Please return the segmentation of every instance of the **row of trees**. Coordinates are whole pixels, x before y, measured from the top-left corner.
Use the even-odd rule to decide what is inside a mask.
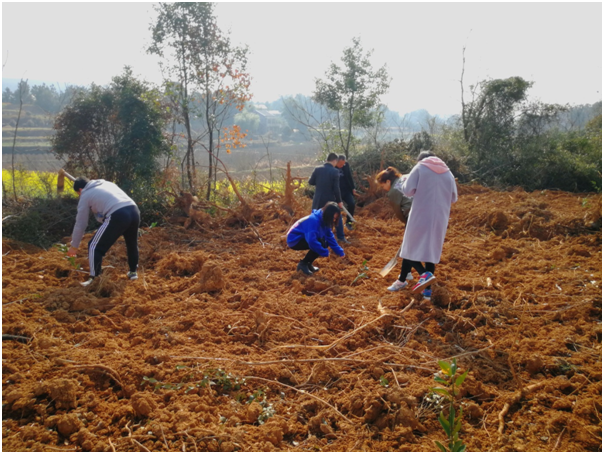
[[[43,84],[30,86],[27,80],[20,80],[15,91],[13,91],[8,87],[3,90],[2,95],[2,103],[20,104],[21,100],[25,104],[30,104],[38,107],[48,114],[56,114],[72,100],[75,94],[84,88],[71,85],[66,85],[63,90],[54,85],[49,85]]]
[[[448,159],[462,181],[476,180],[487,184],[584,190],[600,189],[598,172],[601,167],[601,114],[586,127],[574,128],[572,111],[567,107],[528,101],[528,91],[533,84],[519,77],[484,81],[472,87],[469,94],[462,92],[461,114],[445,122],[428,116],[423,132],[394,141],[385,138],[392,130],[383,126],[393,120],[393,114],[379,100],[389,87],[390,78],[384,65],[375,71],[370,62],[371,53],[363,49],[360,39],[354,38],[351,46],[345,49],[340,64],[331,63],[323,78],[315,79],[315,90],[310,98],[300,95],[279,100],[284,122],[317,141],[324,152],[343,154],[358,161],[356,170],[362,173],[380,165],[412,163],[417,151],[430,148]],[[162,159],[166,166],[178,159],[184,186],[210,200],[221,162],[219,153],[242,145],[242,124],[254,121],[244,108],[250,100],[250,76],[246,71],[248,48],[234,46],[217,25],[212,3],[161,3],[156,6],[159,18],[151,25],[152,41],[147,52],[161,56],[166,81],[161,89],[154,89],[135,79],[128,68],[106,88],[94,86],[77,94],[72,102],[57,118],[53,150],[59,157],[66,158],[74,169],[96,176],[109,178],[127,187],[156,175]],[[200,165],[197,154],[207,155],[207,166]],[[208,171],[203,179],[197,172],[203,168]],[[180,145],[184,153],[176,153]]]

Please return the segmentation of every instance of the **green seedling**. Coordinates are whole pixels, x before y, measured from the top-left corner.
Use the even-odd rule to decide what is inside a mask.
[[[360,268],[360,272],[357,276],[352,282],[351,285],[353,285],[358,279],[363,278],[369,278],[367,271],[369,271],[369,269],[366,264],[367,264],[367,260],[364,260]]]
[[[389,381],[385,376],[381,376],[380,379],[380,385],[385,388],[388,388],[389,386]]]
[[[147,230],[141,229],[139,227],[137,234],[138,232],[138,237],[140,237],[150,232],[151,230],[152,229],[157,226],[157,222],[153,222],[149,227]]]
[[[459,393],[459,389],[467,377],[468,371],[460,375],[457,375],[458,370],[455,358],[451,363],[444,361],[438,361],[443,377],[437,375],[433,380],[447,387],[430,388],[432,391],[443,396],[449,404],[449,410],[447,418],[441,410],[438,419],[448,438],[448,447],[437,441],[434,442],[442,452],[461,452],[465,451],[466,446],[459,438],[462,422],[463,410],[460,406],[457,413],[455,406],[455,398]]]
[[[61,252],[64,254],[64,258],[68,261],[75,270],[79,270],[81,268],[80,264],[76,263],[75,258],[76,257],[71,257],[67,256],[67,255],[69,248],[66,244],[56,243],[54,246]]]

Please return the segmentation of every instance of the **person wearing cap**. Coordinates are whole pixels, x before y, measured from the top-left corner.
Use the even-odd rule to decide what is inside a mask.
[[[140,213],[136,204],[126,193],[113,183],[102,179],[90,180],[84,177],[79,177],[74,182],[74,191],[79,195],[79,199],[76,220],[72,235],[71,246],[67,253],[68,257],[76,257],[91,211],[98,222],[102,224],[88,244],[90,275],[88,280],[82,283],[83,287],[90,285],[102,272],[102,259],[111,247],[121,235],[125,238],[129,269],[127,276],[130,280],[138,279],[137,271],[139,258],[138,243],[138,229],[140,222]]]
[[[435,274],[435,264],[439,263],[442,251],[450,214],[451,204],[457,201],[458,196],[455,179],[446,164],[439,158],[429,151],[422,151],[418,156],[418,162],[411,171],[402,186],[402,192],[407,197],[414,197],[406,226],[400,256],[403,260],[399,278],[387,290],[392,291],[400,291],[408,285],[405,279],[413,267],[420,273],[420,279],[412,289],[414,293],[422,292],[425,299],[431,299],[431,284],[436,280]]]
[[[357,194],[349,163],[347,161],[345,155],[339,155],[336,167],[340,175],[339,182],[342,200],[346,205],[346,207],[351,217],[354,217],[356,202],[354,198]],[[338,239],[343,240],[345,239],[343,222],[340,220],[336,228],[336,232]],[[346,222],[346,226],[350,231],[353,228],[351,219],[347,217]]]

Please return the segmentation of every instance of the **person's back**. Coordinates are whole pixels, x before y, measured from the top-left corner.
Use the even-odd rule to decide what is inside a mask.
[[[450,171],[444,162],[435,156],[429,156],[421,160],[413,168],[403,186],[403,193],[409,197],[414,197],[405,234],[401,256],[411,260],[434,263],[439,262],[447,229],[450,214],[451,204],[457,200],[457,190],[454,178]]]
[[[352,174],[349,163],[345,161],[341,166],[339,165],[341,161],[339,161],[338,165],[338,169],[340,178],[339,183],[340,181],[340,188],[342,195],[347,194],[353,194],[356,188],[355,189],[354,181],[352,177]]]
[[[135,205],[135,202],[120,188],[116,184],[102,179],[92,180],[84,187],[81,194],[79,204],[86,205],[92,210],[96,218],[99,222],[103,222],[104,216],[108,215],[122,207],[126,206]]]
[[[129,269],[127,276],[130,280],[138,279],[137,269],[139,256],[138,249],[138,229],[140,222],[140,212],[135,202],[115,184],[101,179],[97,180],[89,180],[81,176],[74,181],[74,191],[79,195],[78,210],[72,235],[71,246],[66,254],[70,257],[76,257],[88,220],[90,211],[92,211],[97,221],[102,224],[88,244],[88,249],[90,268],[90,278],[81,285],[86,286],[91,284],[95,278],[101,274],[103,257],[120,236],[123,236],[126,243]]]
[[[321,209],[329,202],[335,202],[340,204],[342,201],[339,183],[339,175],[338,170],[334,167],[338,156],[332,153],[327,157],[327,162],[322,165],[315,168],[309,180],[309,185],[316,185],[315,193],[313,199],[312,209]]]

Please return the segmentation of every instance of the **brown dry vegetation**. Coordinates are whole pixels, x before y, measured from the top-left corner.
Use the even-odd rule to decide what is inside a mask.
[[[277,208],[259,210],[263,218],[255,230],[207,219],[199,231],[176,225],[150,229],[141,236],[140,280],[125,280],[125,247],[121,240],[108,252],[104,277],[85,290],[79,284],[87,275],[75,271],[57,249],[43,250],[3,239],[3,334],[28,338],[4,340],[2,355],[3,451],[235,451],[325,450],[330,451],[431,451],[444,436],[437,420],[438,406],[430,393],[438,360],[456,358],[462,370],[471,370],[461,392],[464,419],[461,436],[470,451],[601,451],[602,374],[601,359],[601,196],[554,192],[497,192],[473,186],[460,188],[460,200],[454,206],[432,302],[414,300],[408,291],[392,294],[385,289],[396,276],[396,269],[384,280],[377,273],[397,251],[404,232],[383,198],[358,210],[358,227],[350,235],[345,258],[318,259],[319,273],[307,278],[294,270],[303,253],[286,249],[283,236],[293,219]],[[368,260],[369,276],[355,281],[364,260]],[[86,257],[77,259],[86,268]]]

